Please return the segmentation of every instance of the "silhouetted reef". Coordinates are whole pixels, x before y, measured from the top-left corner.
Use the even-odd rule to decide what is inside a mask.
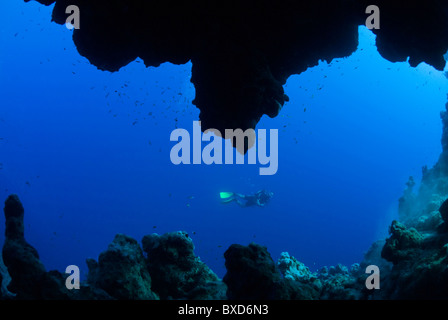
[[[0,269],[2,277],[10,277],[11,281],[2,293],[2,299],[26,299],[121,300],[138,300],[179,299],[198,300],[207,299],[220,300],[229,299],[236,300],[259,299],[330,299],[361,298],[362,286],[359,276],[359,266],[354,265],[349,272],[344,266],[331,267],[318,273],[313,273],[305,266],[287,253],[283,253],[280,259],[275,263],[266,248],[254,243],[244,246],[235,244],[230,246],[225,254],[227,272],[222,280],[194,254],[194,246],[192,240],[186,232],[172,232],[160,235],[154,233],[143,237],[141,247],[135,239],[123,234],[117,234],[106,250],[99,255],[98,261],[90,258],[86,260],[89,270],[87,279],[81,281],[79,289],[68,290],[65,282],[69,275],[54,271],[46,271],[37,252],[24,238],[23,225],[24,209],[17,195],[10,195],[5,202],[6,238],[3,250],[3,257],[6,268]]]

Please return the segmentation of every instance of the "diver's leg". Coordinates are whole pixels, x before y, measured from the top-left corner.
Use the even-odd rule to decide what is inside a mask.
[[[246,207],[247,205],[247,200],[245,195],[237,193],[234,193],[234,198],[238,205],[242,207]]]
[[[221,203],[229,203],[237,200],[237,198],[233,195],[225,199],[221,199]]]
[[[236,199],[237,204],[241,207],[247,207],[247,202]]]

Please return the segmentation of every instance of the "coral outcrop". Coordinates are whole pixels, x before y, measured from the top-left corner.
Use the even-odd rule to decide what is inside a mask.
[[[381,256],[385,259],[395,264],[401,260],[410,259],[414,258],[415,255],[419,254],[419,249],[421,249],[423,238],[417,230],[413,228],[407,228],[401,223],[395,220],[394,220],[389,228],[389,232],[391,235],[386,241],[381,253]]]
[[[296,281],[290,277],[286,278],[282,275],[265,247],[252,243],[247,246],[237,245],[238,244],[231,245],[224,254],[226,260],[225,264],[227,272],[223,279],[228,288],[227,295],[228,299],[240,300],[247,299],[251,300],[262,299],[273,299],[277,300],[290,299],[318,299],[318,289],[309,279]]]
[[[154,300],[159,298],[151,289],[151,277],[146,267],[146,263],[141,248],[136,240],[123,234],[117,234],[107,250],[101,253],[97,264],[94,260],[90,260],[88,264],[89,268],[89,283],[93,286],[101,288],[111,296],[117,299],[148,300]]]
[[[282,252],[278,261],[277,266],[284,278],[292,280],[303,280],[307,281],[317,277],[315,273],[310,272],[309,268],[299,261],[294,257],[290,256],[288,252]]]
[[[153,288],[159,294],[161,299],[225,299],[225,286],[211,269],[200,260],[200,258],[194,255],[194,248],[193,241],[186,232],[179,231],[160,235],[156,234],[146,235],[142,240],[143,251],[147,253],[147,266],[153,280]]]
[[[391,235],[387,240],[374,243],[361,263],[352,265],[350,269],[340,264],[323,268],[317,272],[312,272],[301,262],[284,252],[275,264],[266,247],[252,243],[247,246],[232,244],[225,253],[227,273],[222,281],[194,254],[194,245],[186,232],[173,232],[162,235],[154,234],[145,236],[142,241],[143,250],[135,239],[123,234],[117,234],[107,249],[99,255],[98,262],[93,259],[87,259],[89,270],[87,280],[81,282],[80,290],[68,290],[65,286],[65,276],[56,271],[46,272],[35,250],[23,238],[23,208],[17,196],[12,195],[6,200],[5,211],[8,236],[3,249],[5,263],[11,276],[11,283],[5,288],[10,294],[2,294],[1,299],[79,299],[100,300],[117,299],[123,300],[182,299],[196,300],[203,299],[263,300],[270,299],[283,300],[287,299],[328,300],[367,299],[448,298],[448,272],[446,268],[448,261],[448,233],[443,230],[423,235],[416,230],[397,221],[393,221],[390,228]],[[379,266],[381,273],[382,290],[368,290],[365,286],[366,277],[365,268],[371,264]],[[6,272],[2,269],[3,278]]]
[[[390,228],[391,236],[386,241],[381,254],[384,259],[393,263],[392,269],[383,280],[384,285],[381,296],[384,299],[444,299],[448,298],[448,271],[446,268],[448,261],[447,252],[448,234],[439,232],[427,233],[423,236],[414,228],[409,228],[394,220]]]
[[[366,276],[360,269],[359,264],[353,264],[350,269],[338,263],[336,266],[324,267],[319,271],[318,278],[321,284],[320,297],[321,300],[353,300],[366,299],[365,295],[367,292],[364,285]]]
[[[57,271],[53,271],[47,272],[39,257],[37,250],[26,241],[24,235],[24,225],[23,221],[24,215],[24,209],[17,195],[10,195],[5,202],[4,212],[5,216],[5,240],[2,252],[3,260],[11,277],[11,281],[7,288],[11,292],[16,294],[16,299],[69,299],[70,295],[64,285],[65,281],[62,275]]]

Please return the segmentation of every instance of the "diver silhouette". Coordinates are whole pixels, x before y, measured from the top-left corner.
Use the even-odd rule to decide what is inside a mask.
[[[273,196],[273,193],[263,189],[259,191],[254,194],[247,195],[231,192],[221,192],[220,197],[223,203],[229,203],[235,201],[239,206],[244,207],[248,207],[256,205],[262,207],[266,205]]]

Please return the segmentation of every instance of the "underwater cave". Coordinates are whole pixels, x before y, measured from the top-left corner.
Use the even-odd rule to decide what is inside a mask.
[[[1,3],[3,17],[1,66],[0,159],[1,198],[6,200],[1,270],[1,300],[67,299],[86,300],[332,300],[448,299],[447,249],[448,237],[446,203],[448,192],[446,54],[448,50],[448,3],[440,1],[378,1],[380,29],[366,28],[368,1],[342,0],[333,1],[251,0],[241,1],[29,0],[17,3]],[[260,176],[258,167],[244,163],[209,165],[220,150],[209,151],[208,162],[186,166],[175,165],[169,155],[174,143],[169,134],[190,126],[201,120],[201,130],[276,130],[279,139],[265,159],[278,155],[273,175]],[[373,265],[381,271],[381,290],[366,287],[366,267]],[[65,272],[68,266],[79,266],[80,290],[67,285],[73,275]],[[79,28],[65,28],[71,7],[79,9]],[[243,148],[242,157],[248,158],[252,149]],[[269,145],[265,135],[256,145]]]

